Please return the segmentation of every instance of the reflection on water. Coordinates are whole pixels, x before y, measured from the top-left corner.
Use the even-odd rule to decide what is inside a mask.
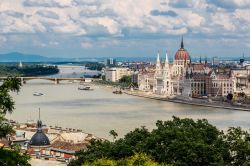
[[[48,125],[58,125],[64,127],[78,128],[82,129],[86,132],[94,134],[101,137],[109,138],[108,132],[112,129],[116,130],[120,136],[128,132],[136,127],[145,126],[150,129],[154,128],[155,124],[157,120],[167,120],[172,118],[172,116],[193,118],[198,119],[206,118],[213,124],[222,129],[224,129],[230,126],[240,126],[244,128],[249,128],[250,124],[249,120],[250,112],[226,110],[220,109],[202,107],[185,105],[154,100],[125,95],[117,95],[113,94],[111,89],[95,86],[93,91],[81,91],[77,90],[78,84],[65,82],[56,86],[51,82],[33,80],[24,85],[19,94],[13,94],[13,97],[16,102],[16,110],[7,117],[21,122],[25,122],[29,119],[37,120],[38,116],[38,109],[40,106],[42,120]],[[33,92],[41,92],[45,94],[44,96],[33,96]]]

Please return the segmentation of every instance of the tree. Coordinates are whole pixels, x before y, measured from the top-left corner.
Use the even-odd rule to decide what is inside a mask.
[[[230,101],[232,101],[233,97],[233,94],[229,93],[227,96],[227,100]]]
[[[10,91],[19,92],[21,84],[20,80],[15,78],[9,77],[3,82],[3,83],[0,87],[0,113],[4,114],[4,116],[7,112],[11,113],[14,109],[14,102],[12,98],[9,93]]]
[[[224,137],[226,143],[230,150],[231,156],[230,155],[231,164],[234,166],[242,165],[245,166],[250,164],[250,134],[246,131],[243,130],[239,127],[235,128],[233,127],[228,129],[227,133]]]
[[[147,155],[142,153],[137,153],[134,155],[133,156],[118,160],[105,159],[105,158],[98,159],[92,162],[87,162],[82,165],[83,166],[159,166],[161,165],[151,159],[152,158]]]
[[[152,160],[160,164],[181,165],[190,165],[194,166],[207,165],[231,165],[233,158],[231,151],[233,150],[226,141],[227,140],[224,133],[220,131],[213,125],[209,124],[207,120],[199,120],[195,121],[191,119],[181,119],[173,116],[173,120],[165,121],[157,121],[155,129],[150,132],[144,127],[138,128],[126,134],[124,137],[114,141],[115,142],[93,140],[86,150],[79,152],[75,155],[79,158],[68,165],[80,165],[87,162],[91,163],[99,159],[103,159],[119,161],[123,159],[126,159],[139,153],[142,153],[152,157]],[[248,144],[243,144],[241,149],[247,149]],[[242,156],[247,156],[248,151]]]
[[[109,133],[112,137],[113,135],[113,141],[117,138],[118,134],[118,133],[113,130],[112,129]]]
[[[5,137],[13,132],[12,127],[4,117],[7,112],[11,113],[14,109],[14,102],[9,93],[10,91],[19,92],[21,84],[19,79],[15,78],[8,77],[3,83],[0,87],[0,138],[4,138]],[[16,148],[8,149],[3,148],[5,147],[1,147],[0,150],[0,165],[18,165],[27,166],[31,165],[28,162],[29,156],[25,154],[20,154],[20,150]]]
[[[181,119],[173,116],[173,120],[164,122],[159,120],[156,124],[157,128],[152,131],[150,136],[147,140],[145,147],[145,151],[151,155],[154,159],[160,163],[166,163],[176,165],[205,165],[220,164],[228,158],[229,154],[224,143],[222,138],[220,136],[221,134],[217,128],[209,124],[207,120],[199,120],[195,121],[191,119]]]
[[[132,83],[132,79],[131,76],[124,75],[119,81],[119,83],[126,85],[130,85]]]

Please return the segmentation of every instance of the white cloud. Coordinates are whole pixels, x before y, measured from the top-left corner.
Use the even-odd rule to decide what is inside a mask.
[[[218,25],[224,28],[225,30],[229,31],[233,31],[237,28],[236,27],[233,22],[230,15],[225,13],[217,13],[211,18],[213,19],[213,23],[212,24],[216,25],[214,26]]]
[[[81,47],[86,48],[92,48],[93,46],[93,44],[89,42],[82,42],[81,45]]]
[[[123,40],[130,40],[135,39],[148,40],[176,36],[185,35],[200,38],[213,37],[221,40],[226,37],[237,38],[250,37],[250,0],[191,0],[187,1],[183,0],[126,0],[124,1],[114,0],[23,0],[1,0],[0,5],[0,34],[6,36],[29,34],[21,37],[26,38],[30,35],[34,35],[38,38],[34,45],[41,47],[54,46],[64,48],[63,43],[69,40],[78,41],[78,46],[85,48],[94,48],[96,41],[102,49],[110,46],[119,46],[119,44],[124,44]],[[87,37],[91,39],[90,41],[74,40]],[[57,38],[61,38],[61,40],[66,40],[55,44],[49,42],[58,41]],[[158,11],[158,14],[152,14],[152,11]],[[101,40],[105,38],[108,40]]]

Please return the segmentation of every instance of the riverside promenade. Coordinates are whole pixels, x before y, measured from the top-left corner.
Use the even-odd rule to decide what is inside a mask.
[[[122,92],[125,93],[125,94],[135,96],[151,99],[163,101],[177,103],[182,104],[186,104],[190,105],[206,107],[217,108],[233,110],[244,111],[249,111],[250,113],[250,107],[248,107],[232,106],[228,104],[227,105],[219,102],[208,102],[204,100],[189,100],[191,101],[176,99],[178,98],[171,98],[163,97],[158,95],[152,94],[147,94],[143,92],[137,91],[126,91],[128,90]]]

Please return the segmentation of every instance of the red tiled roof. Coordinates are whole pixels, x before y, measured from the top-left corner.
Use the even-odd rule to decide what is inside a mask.
[[[184,48],[180,48],[176,53],[175,56],[175,60],[190,60],[189,54]]]
[[[193,68],[194,71],[199,70],[204,70],[205,66],[206,68],[205,64],[199,63],[201,64],[190,64],[189,66]]]
[[[54,142],[51,145],[51,147],[59,149],[61,149],[69,151],[79,151],[86,148],[86,147],[89,143],[88,141],[81,143],[75,143],[75,144],[73,143],[61,141],[58,140]]]

